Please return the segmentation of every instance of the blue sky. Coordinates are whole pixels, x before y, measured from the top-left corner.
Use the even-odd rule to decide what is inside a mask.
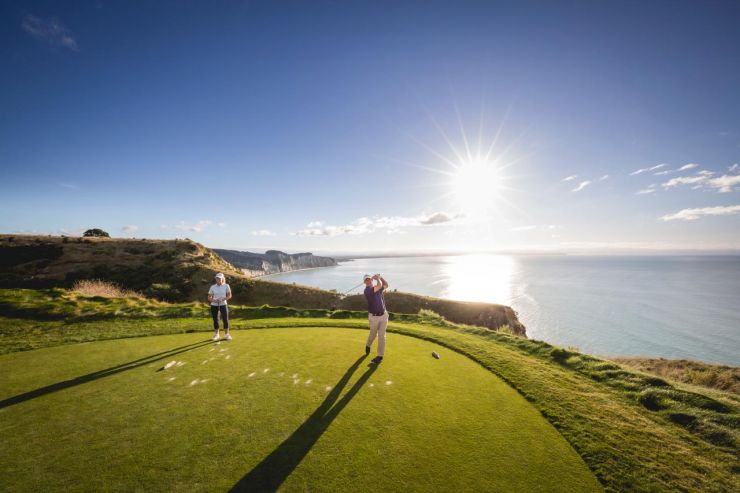
[[[740,23],[738,2],[208,2],[3,2],[0,12],[0,233],[76,234],[90,227],[101,227],[115,236],[158,238],[188,237],[213,247],[323,251],[516,250],[593,252],[626,250],[740,249]]]

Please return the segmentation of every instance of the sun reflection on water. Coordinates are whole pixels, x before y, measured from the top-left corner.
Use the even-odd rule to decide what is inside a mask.
[[[443,269],[447,286],[442,297],[455,300],[478,301],[510,305],[514,296],[512,283],[515,271],[515,261],[511,256],[486,254],[484,255],[467,255],[451,257],[447,257]]]

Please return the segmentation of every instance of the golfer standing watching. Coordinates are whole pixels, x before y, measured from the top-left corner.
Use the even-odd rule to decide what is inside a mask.
[[[218,273],[215,277],[215,283],[210,288],[208,292],[208,299],[210,306],[215,334],[212,339],[215,341],[219,340],[219,322],[218,318],[220,312],[225,332],[225,340],[231,340],[232,338],[229,332],[229,324],[227,300],[231,299],[232,295],[230,287],[225,281],[225,277],[223,273]]]
[[[365,285],[364,294],[368,303],[370,333],[366,344],[365,351],[366,355],[370,353],[372,343],[377,335],[378,339],[377,355],[371,362],[378,364],[383,360],[385,348],[385,342],[386,330],[389,318],[384,299],[384,292],[389,286],[388,282],[378,274],[371,276],[367,274],[363,278]]]

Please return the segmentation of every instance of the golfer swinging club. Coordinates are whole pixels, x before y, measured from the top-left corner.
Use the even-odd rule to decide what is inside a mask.
[[[388,289],[389,283],[379,274],[372,276],[365,274],[363,278],[365,285],[364,294],[368,303],[370,333],[366,344],[365,351],[366,355],[370,353],[372,344],[377,334],[378,340],[377,355],[371,362],[378,364],[383,360],[385,348],[385,342],[386,330],[389,318],[386,309],[383,292]]]
[[[218,273],[215,277],[215,283],[210,288],[208,292],[208,298],[212,315],[215,334],[212,340],[216,341],[219,340],[219,324],[218,317],[220,312],[225,332],[225,340],[231,340],[232,338],[229,332],[229,324],[227,300],[231,299],[232,295],[230,287],[225,281],[225,277],[223,273]]]

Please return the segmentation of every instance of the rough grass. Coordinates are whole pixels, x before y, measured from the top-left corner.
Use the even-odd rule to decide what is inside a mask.
[[[407,319],[391,322],[388,330],[429,340],[470,357],[507,382],[536,407],[545,418],[553,424],[578,452],[606,489],[612,491],[732,491],[737,481],[738,465],[738,397],[733,394],[687,387],[673,381],[621,367],[615,363],[536,341],[527,340],[479,328],[453,325],[437,326]],[[25,348],[108,338],[211,330],[206,313],[175,318],[161,317],[158,313],[184,309],[179,304],[159,307],[140,308],[137,317],[105,317],[98,320],[84,318],[35,320],[28,317],[0,318],[0,350],[7,352]],[[350,313],[340,313],[341,318],[330,318],[325,311],[304,311],[275,307],[243,308],[242,316],[234,316],[234,329],[328,326],[367,329],[366,318],[352,318]],[[110,312],[105,300],[85,300],[86,311]],[[33,304],[44,305],[49,301],[32,295],[22,310],[25,315],[33,312]],[[246,318],[247,313],[270,318]],[[320,318],[301,318],[294,315],[301,314]]]
[[[377,368],[363,355],[364,332],[341,329],[313,328],[240,331],[231,343],[214,344],[198,334],[142,338],[52,348],[0,357],[0,373],[7,376],[0,387],[0,429],[4,442],[0,452],[0,478],[10,491],[225,491],[235,486],[246,491],[451,491],[515,491],[584,492],[601,490],[598,482],[569,444],[514,390],[471,360],[426,341],[394,334],[388,337],[393,356]],[[441,361],[431,358],[432,350],[443,353]],[[177,363],[162,371],[166,362]]]
[[[135,297],[142,297],[141,293],[130,290],[124,289],[113,283],[100,280],[79,280],[74,283],[71,290],[82,295],[90,297],[120,298]]]
[[[620,357],[610,359],[620,364],[646,372],[652,373],[658,376],[694,385],[740,394],[740,368],[723,365],[716,365],[690,360],[675,360],[660,358],[648,358]]]

